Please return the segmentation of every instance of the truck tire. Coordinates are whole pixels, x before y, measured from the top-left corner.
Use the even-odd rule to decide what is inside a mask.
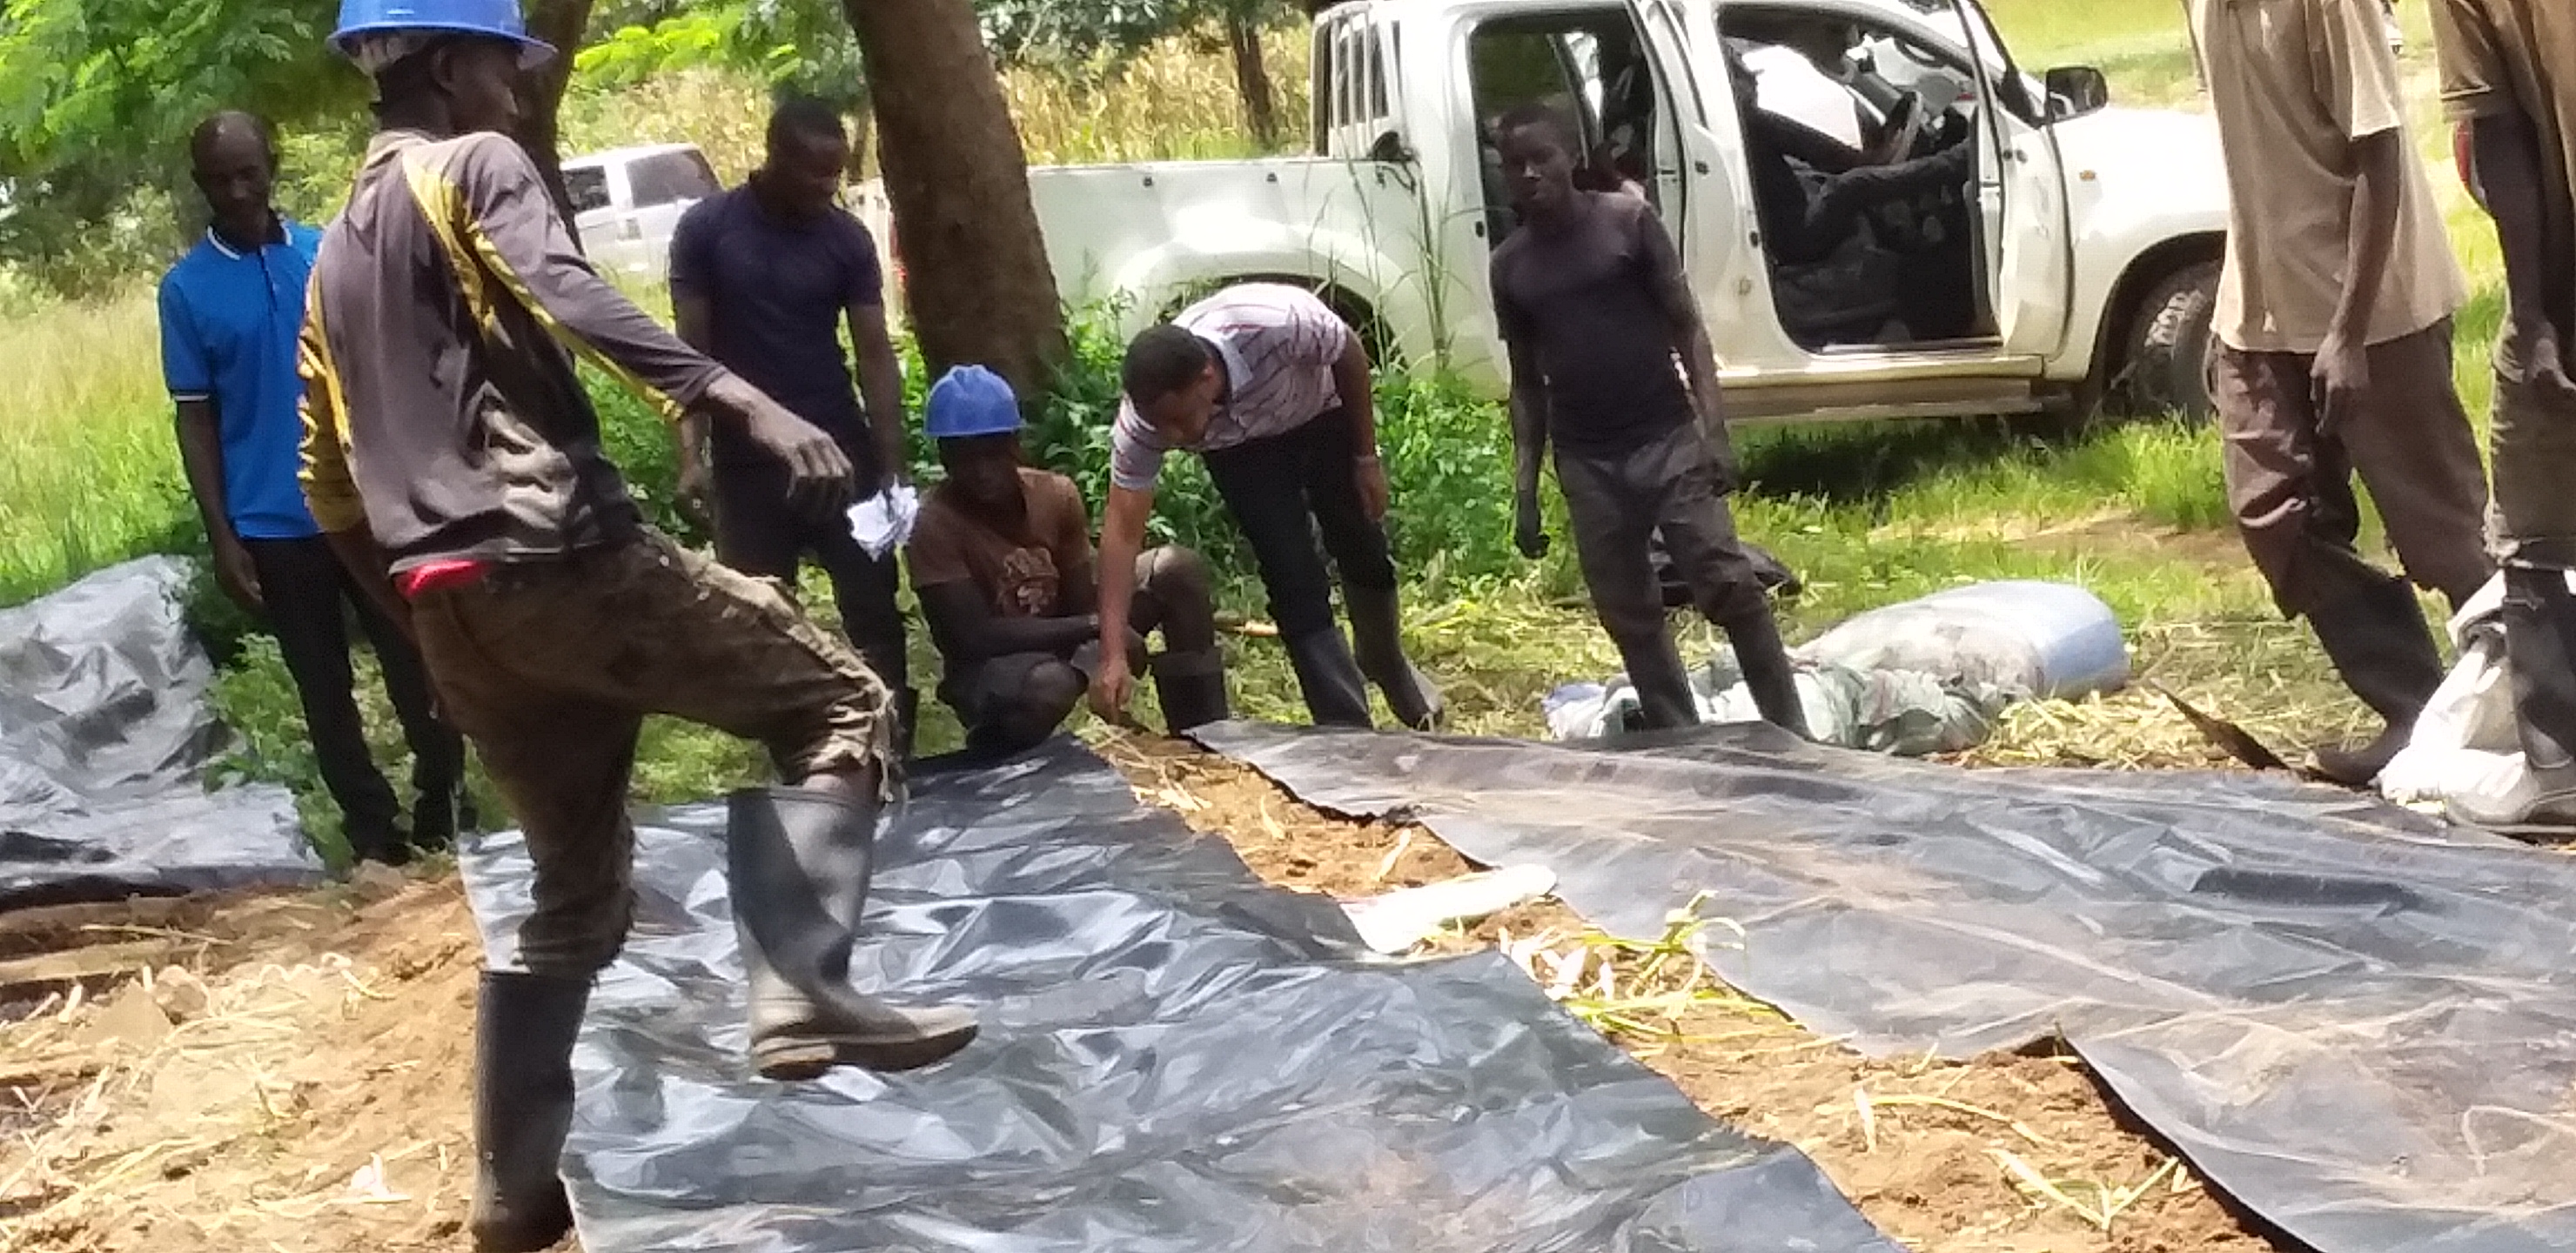
[[[2137,306],[2129,330],[2128,349],[2117,392],[2127,413],[2142,416],[2180,414],[2194,421],[2207,421],[2213,414],[2208,375],[2214,336],[2215,303],[2221,263],[2204,261],[2183,266],[2153,286]]]

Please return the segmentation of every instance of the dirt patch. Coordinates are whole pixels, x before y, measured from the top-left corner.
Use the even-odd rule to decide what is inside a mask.
[[[2275,1247],[2240,1223],[2182,1164],[2117,1113],[2089,1073],[2072,1056],[2000,1054],[1958,1064],[1925,1059],[1871,1060],[1801,1028],[1765,1006],[1711,983],[1645,1032],[1608,1028],[1613,1041],[1671,1080],[1712,1115],[1750,1132],[1799,1146],[1884,1230],[1920,1253],[2253,1253]],[[1348,899],[1450,878],[1476,867],[1422,828],[1341,820],[1301,804],[1249,768],[1166,741],[1121,738],[1101,746],[1147,800],[1174,808],[1196,829],[1226,837],[1255,871],[1276,885]],[[1461,951],[1505,942],[1545,982],[1568,961],[1600,967],[1600,947],[1579,918],[1553,901],[1526,906],[1426,944],[1424,952]]]
[[[93,979],[18,1005],[17,1021],[0,1030],[9,1072],[0,1082],[0,1107],[20,1111],[22,1124],[0,1148],[0,1250],[322,1251],[457,1248],[472,1174],[469,1123],[472,1005],[481,947],[454,881],[398,883],[313,896],[160,902],[51,912],[0,931],[23,949],[45,930],[100,938],[141,932],[186,946],[183,959],[148,966],[99,991]]]

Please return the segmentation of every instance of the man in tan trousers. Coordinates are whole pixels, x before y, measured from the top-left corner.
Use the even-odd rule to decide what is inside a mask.
[[[2576,825],[2576,529],[2576,163],[2576,5],[2566,0],[2434,0],[2445,108],[2468,132],[2474,191],[2496,223],[2509,297],[2505,329],[2496,353],[2493,434],[2499,547],[2506,570],[2505,635],[2520,734],[2534,785],[2527,796],[2504,802],[2453,801],[2452,816],[2485,826],[2564,839]]]
[[[2229,247],[2219,298],[2212,386],[2223,432],[2229,499],[2248,548],[2285,615],[2307,618],[2346,684],[2388,724],[2376,742],[2357,750],[2323,746],[2314,755],[2319,772],[2354,787],[2371,783],[2404,743],[2445,673],[2410,580],[2461,604],[2493,575],[2483,532],[2488,493],[2473,433],[2452,381],[2452,319],[2467,293],[2424,171],[2408,146],[2399,71],[2376,0],[2185,0],[2204,78],[2220,128],[2232,193]],[[2377,506],[2406,577],[2392,575],[2360,556],[2356,471]]]

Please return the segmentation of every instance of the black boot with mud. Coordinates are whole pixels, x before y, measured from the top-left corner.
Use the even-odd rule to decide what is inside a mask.
[[[2313,750],[2313,767],[2318,776],[2350,788],[2369,788],[2411,738],[2417,718],[2445,678],[2441,656],[2410,584],[2393,578],[2335,602],[2309,615],[2312,628],[2347,686],[2387,723],[2383,733],[2360,748],[2329,746]]]
[[[574,1089],[570,1059],[589,994],[591,982],[511,972],[485,972],[479,989],[476,1030],[476,1076],[474,1118],[479,1166],[468,1228],[477,1253],[534,1253],[554,1246],[573,1229],[572,1213],[558,1169],[573,1115]]]
[[[964,1048],[978,1033],[974,1013],[953,1007],[899,1008],[861,994],[848,981],[870,879],[879,807],[800,788],[769,788],[736,792],[729,800],[729,869],[736,924],[749,983],[751,1058],[762,1077],[785,1081],[811,1079],[844,1064],[885,1073],[934,1064]]]

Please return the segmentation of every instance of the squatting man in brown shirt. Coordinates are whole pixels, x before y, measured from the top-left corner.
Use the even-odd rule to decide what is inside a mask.
[[[952,369],[927,396],[926,425],[948,477],[926,500],[909,546],[910,567],[923,611],[947,666],[941,694],[966,726],[969,753],[1006,756],[1046,741],[1079,704],[1100,668],[1101,646],[1089,513],[1072,479],[1025,464],[1018,399],[1008,382],[981,366]],[[1168,730],[1176,734],[1228,717],[1225,670],[1216,635],[1210,573],[1202,559],[1183,547],[1166,545],[1137,557],[1125,654],[1132,670],[1151,670]],[[1148,660],[1143,636],[1158,630],[1166,649]]]
[[[2323,747],[2314,754],[2320,772],[2354,787],[2370,784],[2408,740],[2417,717],[2445,677],[2442,661],[2409,580],[2461,604],[2493,576],[2482,533],[2487,489],[2473,434],[2452,382],[2452,319],[2466,292],[2422,166],[2409,154],[2399,71],[2375,0],[2185,0],[2204,80],[2218,121],[2232,195],[2229,240],[2216,317],[2212,391],[2222,427],[2229,498],[2245,543],[2286,616],[2306,617],[2346,684],[2387,723],[2384,734],[2359,751]],[[2407,577],[2388,574],[2359,555],[2355,471],[2370,491]]]
[[[766,744],[786,785],[730,798],[729,875],[749,988],[751,1055],[764,1076],[807,1078],[839,1063],[893,1070],[928,1065],[964,1047],[977,1031],[971,1011],[898,1009],[855,991],[849,980],[893,730],[886,689],[855,655],[806,620],[771,586],[727,571],[647,530],[602,446],[567,344],[676,415],[703,412],[786,465],[791,499],[818,512],[844,509],[856,491],[851,462],[834,440],[655,325],[584,263],[529,157],[510,139],[520,70],[555,53],[525,36],[516,5],[406,4],[386,21],[382,4],[351,0],[334,43],[374,78],[379,123],[344,215],[321,244],[301,350],[307,393],[304,482],[314,517],[363,582],[416,635],[444,712],[475,745],[524,828],[534,868],[533,911],[518,935],[522,970],[486,972],[478,999],[475,1119],[480,1165],[469,1228],[480,1250],[533,1251],[553,1245],[571,1226],[557,1167],[572,1114],[571,1051],[593,977],[619,952],[630,922],[632,833],[625,801],[642,718],[656,712],[701,722]]]
[[[1506,115],[1496,129],[1520,227],[1494,252],[1491,286],[1511,367],[1518,546],[1533,560],[1546,552],[1538,499],[1541,465],[1551,444],[1595,612],[1622,654],[1648,730],[1698,725],[1699,709],[1670,628],[1651,556],[1650,539],[1659,528],[1700,612],[1726,631],[1762,717],[1803,736],[1807,730],[1792,669],[1763,586],[1739,541],[1724,497],[1735,485],[1712,351],[1672,240],[1649,206],[1639,198],[1580,191],[1573,183],[1577,133],[1568,119],[1544,106],[1528,106]]]
[[[2562,837],[2576,822],[2576,601],[2569,588],[2576,561],[2576,327],[2576,4],[2566,0],[2433,0],[2433,11],[2447,111],[2468,128],[2473,188],[2496,222],[2506,275],[2509,316],[2495,359],[2495,406],[2492,429],[2498,540],[2505,569],[2507,651],[2520,732],[2535,791],[2526,801],[2499,807],[2454,803],[2452,813],[2465,821],[2509,830],[2525,826],[2552,828]]]

